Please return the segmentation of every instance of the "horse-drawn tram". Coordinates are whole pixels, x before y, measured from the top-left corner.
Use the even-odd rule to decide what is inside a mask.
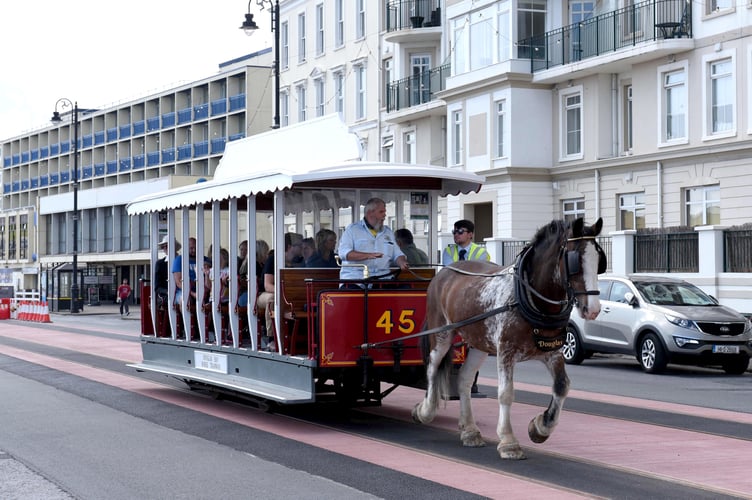
[[[376,276],[367,275],[367,262],[338,261],[341,267],[301,267],[293,256],[301,239],[327,235],[340,239],[346,226],[363,219],[366,201],[375,198],[385,201],[388,217],[384,224],[393,229],[410,228],[418,245],[430,256],[437,256],[438,197],[479,191],[484,179],[471,173],[430,166],[361,161],[360,140],[335,117],[326,117],[229,143],[213,179],[138,198],[128,206],[129,215],[148,215],[151,241],[165,244],[151,248],[151,276],[142,283],[142,362],[131,365],[138,370],[164,374],[185,381],[189,386],[283,404],[307,403],[332,398],[352,403],[377,403],[397,385],[426,388],[426,375],[420,335],[426,312],[426,290],[437,269],[429,265]],[[274,292],[266,316],[255,300],[264,290],[263,271],[258,270],[267,246],[273,249]],[[464,347],[455,347],[454,362],[461,365],[465,354]],[[391,239],[375,245],[397,245]],[[247,256],[240,255],[240,247],[247,248]],[[367,251],[382,252],[382,248],[370,247]]]

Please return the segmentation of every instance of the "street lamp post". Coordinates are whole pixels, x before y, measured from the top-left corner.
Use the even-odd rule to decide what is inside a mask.
[[[79,306],[78,302],[79,296],[78,271],[78,222],[79,218],[78,209],[78,148],[79,132],[78,105],[66,98],[61,98],[56,102],[55,107],[51,121],[56,124],[62,121],[58,107],[62,109],[72,107],[74,136],[73,147],[73,245],[72,268],[73,282],[72,280],[71,291],[72,299],[70,313],[79,313]]]
[[[274,60],[273,67],[275,78],[275,95],[273,124],[272,128],[276,129],[280,127],[280,31],[279,8],[279,0],[256,0],[256,4],[262,9],[267,8],[270,10],[272,18],[272,31],[274,35]],[[249,0],[248,7],[248,12],[243,23],[240,28],[249,36],[253,34],[258,29],[258,25],[253,20],[253,14],[250,13],[251,4],[253,0]]]

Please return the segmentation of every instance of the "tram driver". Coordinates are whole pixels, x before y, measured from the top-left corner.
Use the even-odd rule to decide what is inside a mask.
[[[367,267],[369,277],[380,279],[394,279],[390,271],[390,265],[397,265],[403,272],[409,268],[407,258],[397,244],[393,231],[388,226],[384,225],[387,213],[385,201],[379,198],[372,198],[366,201],[364,218],[349,225],[341,237],[339,248],[339,254],[345,258],[339,275],[342,280],[363,279],[363,266]]]

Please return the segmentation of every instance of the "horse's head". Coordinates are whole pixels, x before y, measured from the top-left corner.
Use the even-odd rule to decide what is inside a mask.
[[[599,298],[598,275],[605,272],[607,265],[605,253],[598,244],[596,239],[602,228],[602,219],[600,218],[591,226],[585,226],[583,218],[578,218],[571,224],[569,236],[566,243],[566,251],[563,259],[568,281],[574,292],[578,311],[582,318],[588,320],[595,319],[600,312],[601,307]]]

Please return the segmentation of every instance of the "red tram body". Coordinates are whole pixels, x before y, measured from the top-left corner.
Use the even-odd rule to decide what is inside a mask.
[[[286,268],[282,251],[275,254],[275,300],[272,308],[277,348],[270,352],[262,349],[260,339],[264,318],[259,316],[254,299],[241,307],[241,296],[255,297],[259,294],[256,279],[238,280],[237,248],[241,238],[252,242],[267,236],[276,248],[283,248],[285,232],[303,227],[308,235],[322,228],[331,228],[340,235],[346,224],[361,218],[363,203],[371,196],[383,197],[395,214],[389,224],[394,230],[405,225],[419,226],[427,236],[421,241],[429,255],[438,255],[438,197],[478,190],[484,179],[470,173],[429,166],[361,162],[358,139],[335,116],[321,119],[229,143],[213,180],[139,198],[129,205],[129,214],[150,217],[152,241],[160,241],[165,234],[171,235],[167,253],[169,265],[173,265],[178,242],[185,250],[193,237],[199,250],[211,244],[212,252],[208,259],[219,262],[219,247],[229,249],[229,301],[222,303],[216,286],[221,271],[213,266],[208,279],[197,274],[195,290],[210,290],[207,305],[187,296],[177,299],[175,283],[169,282],[166,292],[152,293],[158,249],[151,249],[152,273],[142,284],[142,362],[130,366],[184,380],[188,385],[283,404],[309,403],[329,397],[352,403],[377,404],[395,385],[425,387],[425,371],[421,332],[426,312],[426,289],[437,268],[429,266],[404,272],[388,284],[370,280],[355,281],[356,287],[340,288],[339,268]],[[322,157],[306,155],[306,144],[315,144]],[[455,349],[455,364],[464,361],[464,347]],[[252,149],[255,158],[269,158],[250,165],[246,156]],[[247,262],[256,262],[256,249],[251,242]],[[182,260],[182,276],[189,276],[189,259]],[[299,149],[279,146],[292,143],[303,143]]]

